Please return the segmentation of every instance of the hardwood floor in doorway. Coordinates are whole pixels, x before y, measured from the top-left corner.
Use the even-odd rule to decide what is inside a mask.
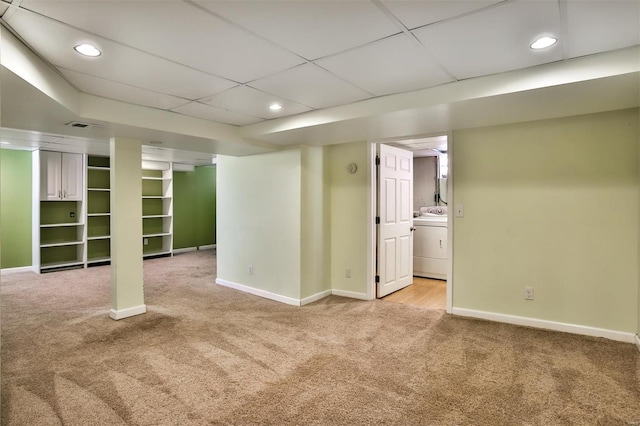
[[[446,281],[419,277],[414,277],[413,284],[384,297],[382,300],[391,302],[432,309],[438,309],[442,310],[446,309]]]

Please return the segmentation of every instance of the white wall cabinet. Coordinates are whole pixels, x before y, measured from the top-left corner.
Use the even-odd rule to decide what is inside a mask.
[[[440,279],[447,279],[447,226],[416,226],[414,237],[414,275],[416,276]]]
[[[46,151],[40,151],[40,201],[47,201],[61,200],[72,201],[81,201],[83,198],[83,179],[84,171],[82,154],[65,153]]]

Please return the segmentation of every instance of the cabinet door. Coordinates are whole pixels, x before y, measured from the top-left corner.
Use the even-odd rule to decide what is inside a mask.
[[[65,200],[83,200],[83,156],[80,154],[76,154],[62,153],[62,168],[61,172],[62,186],[62,198]]]
[[[447,253],[447,228],[443,227],[437,227],[425,226],[424,229],[424,251],[422,256],[430,258],[441,259],[446,259]]]
[[[60,200],[62,197],[61,172],[61,152],[40,151],[40,200],[46,201],[49,200]]]

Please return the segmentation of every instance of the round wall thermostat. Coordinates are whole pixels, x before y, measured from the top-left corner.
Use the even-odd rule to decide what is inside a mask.
[[[353,174],[356,173],[358,166],[357,168],[357,164],[352,162],[353,163],[348,164],[347,168],[349,173]]]

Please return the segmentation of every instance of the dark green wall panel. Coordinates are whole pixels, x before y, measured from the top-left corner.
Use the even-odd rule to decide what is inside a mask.
[[[32,164],[31,151],[3,150],[0,156],[0,187],[1,195],[0,216],[2,231],[0,268],[8,268],[30,266],[32,262],[31,244],[32,240],[31,220],[32,216]]]
[[[216,166],[202,166],[195,168],[195,172],[174,172],[173,178],[174,192],[174,226],[173,230],[174,236],[174,249],[200,246],[204,245],[215,244],[216,226],[215,212],[216,200]]]

